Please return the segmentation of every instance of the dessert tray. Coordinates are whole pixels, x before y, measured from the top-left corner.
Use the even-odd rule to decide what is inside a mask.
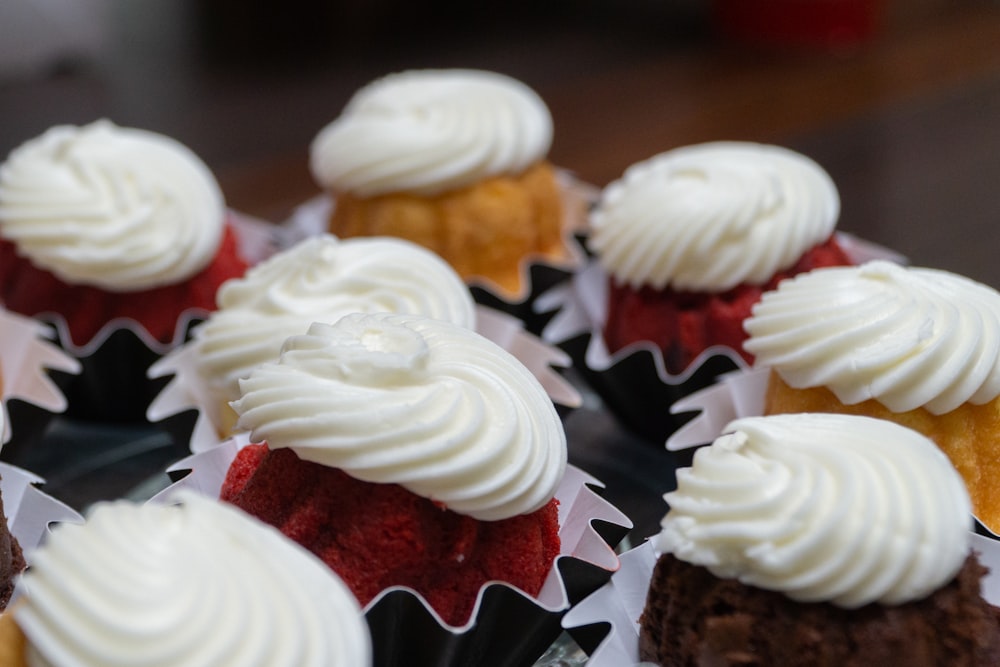
[[[191,454],[183,433],[191,434],[197,414],[193,411],[177,416],[180,421],[170,424],[130,424],[91,422],[61,415],[51,417],[35,447],[19,446],[3,450],[3,460],[35,472],[46,480],[39,488],[83,514],[93,502],[117,498],[148,499],[167,489],[185,473],[168,472],[172,466]],[[690,458],[690,451],[672,452],[624,430],[580,377],[571,368],[564,373],[567,380],[581,391],[581,406],[564,415],[571,464],[603,484],[603,488],[587,485],[632,521],[635,526],[618,547],[620,551],[654,533],[664,510],[662,494],[670,490],[671,470]],[[587,653],[565,632],[535,664],[547,667],[568,667],[587,663]],[[9,407],[14,422],[30,416],[38,408],[14,400]],[[625,531],[611,519],[605,527],[600,520],[594,522],[599,533],[607,529]]]

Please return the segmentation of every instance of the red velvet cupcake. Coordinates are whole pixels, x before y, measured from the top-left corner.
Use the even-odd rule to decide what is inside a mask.
[[[346,582],[364,607],[386,588],[403,585],[420,592],[447,623],[457,626],[469,619],[480,588],[488,581],[504,581],[532,595],[539,592],[560,549],[557,502],[551,501],[535,512],[498,521],[478,521],[408,491],[400,485],[364,482],[338,469],[301,459],[287,447],[271,451],[266,444],[244,446],[233,462],[220,496],[269,524],[280,527],[287,536],[308,547]]]
[[[220,188],[206,165],[186,147],[167,137],[139,129],[120,128],[104,120],[82,127],[58,126],[14,149],[0,169],[0,296],[8,309],[31,316],[52,316],[64,321],[69,345],[84,348],[110,321],[135,321],[153,344],[168,345],[184,334],[177,328],[184,312],[213,310],[215,291],[221,283],[246,271]]]
[[[554,495],[566,467],[566,439],[554,406],[534,376],[512,356],[479,334],[452,324],[415,316],[350,314],[333,325],[314,324],[306,335],[289,338],[279,361],[260,366],[241,382],[242,398],[234,403],[240,429],[250,429],[253,439],[270,447],[246,447],[234,462],[222,490],[222,497],[273,525],[323,558],[349,585],[364,605],[386,588],[404,586],[421,594],[448,625],[460,626],[469,620],[481,588],[490,581],[504,581],[533,596],[538,594],[560,548],[558,510]]]
[[[170,138],[144,130],[118,127],[104,120],[80,127],[58,126],[14,149],[0,168],[0,300],[7,309],[51,323],[57,330],[59,343],[83,362],[83,374],[64,388],[74,417],[121,421],[144,421],[144,410],[156,392],[144,375],[153,360],[184,340],[191,324],[215,308],[215,292],[224,281],[243,274],[248,264],[242,253],[247,244],[235,227],[236,217],[225,208],[222,192],[207,166],[187,148]]]
[[[652,341],[662,350],[667,372],[680,375],[705,349],[724,345],[752,361],[741,346],[746,337],[741,325],[762,293],[782,279],[814,268],[852,263],[833,235],[839,212],[839,195],[829,175],[811,159],[782,147],[741,142],[715,142],[674,149],[634,165],[606,189],[591,216],[588,245],[610,278],[607,316],[603,333],[609,351],[613,353],[637,341]]]

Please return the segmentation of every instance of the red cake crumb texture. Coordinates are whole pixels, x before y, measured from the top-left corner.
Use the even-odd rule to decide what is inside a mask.
[[[742,348],[746,336],[742,324],[764,292],[775,288],[780,280],[817,268],[852,264],[851,260],[832,236],[828,241],[811,249],[791,268],[778,273],[764,285],[741,284],[726,292],[716,294],[657,289],[647,286],[636,289],[610,278],[607,320],[603,331],[608,350],[613,353],[634,342],[653,341],[662,349],[667,372],[678,375],[706,348],[716,345],[727,346],[737,351],[750,363],[754,360]]]
[[[270,450],[265,444],[245,446],[233,461],[219,496],[273,526],[320,557],[346,582],[363,606],[389,586],[406,586],[418,591],[450,626],[463,625],[469,618],[480,589],[487,581],[506,581],[534,597],[540,590],[560,550],[557,500],[532,513],[495,522],[479,521],[446,509],[395,484],[377,484],[358,480],[337,469],[302,460],[289,448]]]
[[[884,665],[971,667],[1000,664],[1000,610],[986,602],[980,595],[980,581],[986,571],[971,554],[954,580],[924,599],[892,607],[873,603],[852,611],[827,603],[797,603],[781,593],[746,586],[733,579],[718,579],[706,569],[665,554],[659,559],[653,573],[645,609],[640,621],[640,657],[665,667],[681,666],[812,667],[856,667]]]
[[[111,292],[92,286],[67,284],[49,272],[33,265],[29,260],[18,255],[15,244],[0,238],[0,299],[9,310],[28,316],[56,313],[66,319],[72,341],[76,346],[86,345],[104,325],[116,318],[127,318],[137,321],[157,340],[165,344],[173,341],[178,320],[183,312],[192,309],[214,311],[217,288],[228,279],[243,275],[248,266],[237,251],[237,238],[232,226],[227,223],[220,247],[212,263],[195,276],[179,284],[134,292]]]

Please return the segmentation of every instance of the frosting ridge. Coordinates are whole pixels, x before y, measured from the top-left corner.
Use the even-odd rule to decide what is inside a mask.
[[[340,116],[320,131],[310,146],[310,167],[318,184],[335,191],[347,191],[365,197],[392,192],[407,192],[430,196],[469,185],[490,176],[519,173],[546,156],[552,141],[552,120],[546,105],[534,91],[518,80],[495,72],[465,69],[407,70],[377,79],[355,93]]]
[[[783,147],[745,142],[712,142],[676,148],[630,166],[620,179],[606,186],[590,218],[591,235],[587,242],[606,271],[623,284],[692,291],[724,291],[743,283],[764,284],[776,273],[792,267],[805,252],[832,236],[840,211],[839,194],[830,176],[810,158]]]
[[[532,512],[552,499],[567,463],[566,439],[557,412],[536,378],[510,354],[478,333],[449,323],[416,316],[380,313],[348,315],[333,325],[314,323],[307,334],[288,338],[279,361],[259,366],[241,383],[242,397],[232,404],[239,416],[238,427],[250,431],[253,441],[266,441],[270,447],[290,447],[303,459],[338,468],[363,481],[398,484],[449,509],[482,520],[497,520]]]
[[[113,292],[137,291],[180,282],[194,275],[209,264],[221,244],[225,221],[225,207],[222,192],[207,166],[186,147],[168,137],[144,130],[118,127],[107,121],[98,121],[85,126],[57,126],[16,148],[0,168],[0,233],[18,246],[19,252],[68,283],[92,285]]]
[[[273,529],[230,506],[190,493],[180,497],[182,505],[136,504],[124,501],[102,503],[94,507],[85,525],[60,524],[34,558],[31,569],[25,576],[26,592],[14,615],[29,641],[28,665],[193,664],[250,667],[278,666],[351,667],[370,664],[370,639],[360,608],[351,592],[323,563]]]
[[[873,398],[895,413],[924,408],[933,414],[946,414],[964,403],[985,404],[1000,395],[1000,293],[970,279],[941,270],[905,267],[878,259],[860,266],[818,269],[782,282],[776,290],[765,293],[743,325],[750,337],[744,346],[759,365],[772,367],[791,388],[827,386],[843,404],[851,405]]]
[[[944,454],[928,438],[887,420],[845,415],[805,413],[739,419],[729,424],[714,444],[697,450],[692,467],[677,471],[678,489],[664,496],[670,506],[654,545],[658,550],[707,568],[719,578],[736,578],[747,585],[782,592],[800,602],[830,602],[849,609],[875,602],[892,606],[925,597],[954,577],[968,556],[971,506],[964,484]]]
[[[194,348],[201,377],[228,401],[239,398],[238,380],[259,364],[277,359],[283,343],[290,335],[305,334],[312,322],[332,323],[350,313],[389,312],[420,315],[448,321],[469,328],[475,327],[475,307],[470,291],[455,271],[441,258],[420,246],[402,239],[379,237],[340,240],[327,234],[305,240],[250,269],[242,278],[226,281],[217,294],[218,309],[195,332]]]

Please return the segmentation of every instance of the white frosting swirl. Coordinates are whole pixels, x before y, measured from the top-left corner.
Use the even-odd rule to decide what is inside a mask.
[[[412,70],[388,75],[369,84],[355,93],[340,116],[320,131],[311,145],[311,169],[316,182],[329,189],[368,197],[389,192],[408,192],[428,196],[470,185],[487,177],[518,174],[545,157],[552,142],[552,120],[546,105],[530,87],[505,75],[485,71],[454,69],[450,70]]]
[[[292,337],[286,343],[279,362],[261,365],[241,382],[243,397],[231,405],[240,415],[238,426],[272,447],[290,447],[302,458],[340,469],[363,481],[398,484],[451,510],[482,520],[498,520],[534,511],[552,499],[566,466],[566,438],[553,404],[531,372],[506,351],[475,332],[444,322],[421,317],[384,314],[349,315],[333,325],[314,324],[307,335]]]
[[[420,315],[448,321],[470,329],[475,327],[475,308],[472,295],[458,274],[439,256],[415,244],[401,239],[376,237],[339,240],[329,235],[310,238],[250,269],[242,278],[226,281],[217,294],[218,310],[196,330],[194,346],[198,370],[203,379],[228,401],[239,398],[238,380],[262,363],[277,359],[283,342],[292,335],[304,334],[313,322],[333,323],[349,313],[387,312]]]
[[[829,175],[811,159],[782,147],[743,142],[714,142],[677,148],[628,167],[622,178],[606,187],[590,218],[591,233],[588,243],[607,272],[621,282],[636,287],[648,285],[660,290],[668,286],[678,290],[722,292],[742,283],[764,284],[777,272],[792,267],[808,249],[828,239],[834,231],[840,208],[838,192]]]
[[[793,388],[826,387],[846,406],[874,398],[894,413],[923,407],[933,414],[944,414],[967,402],[983,405],[1000,395],[1000,292],[958,275],[935,269],[905,267],[885,261],[873,261],[861,266],[819,269],[782,282],[776,290],[766,293],[744,325],[750,337],[743,347],[756,358],[756,364],[771,367]]]
[[[724,436],[696,452],[693,467],[677,470],[678,489],[664,496],[670,506],[655,544],[658,550],[708,569],[719,578],[734,578],[750,586],[782,592],[794,600],[806,602],[826,601],[850,609],[874,602],[892,606],[925,597],[954,578],[968,554],[972,507],[960,476],[931,440],[892,422],[867,417],[807,413],[738,419],[726,427]]]
[[[138,129],[120,128],[105,120],[81,127],[57,126],[14,150],[0,169],[0,234],[16,244],[20,253],[69,284],[88,284],[113,292],[137,291],[180,282],[203,270],[216,254],[224,231],[225,211],[222,193],[208,167],[187,148],[168,137]]]
[[[26,594],[14,613],[29,642],[29,666],[38,667],[133,665],[203,665],[243,667],[352,667],[371,664],[370,638],[360,609],[352,593],[322,562],[275,530],[228,505],[188,492],[180,506],[118,502],[97,504],[84,525],[59,524],[36,554],[25,578]]]

